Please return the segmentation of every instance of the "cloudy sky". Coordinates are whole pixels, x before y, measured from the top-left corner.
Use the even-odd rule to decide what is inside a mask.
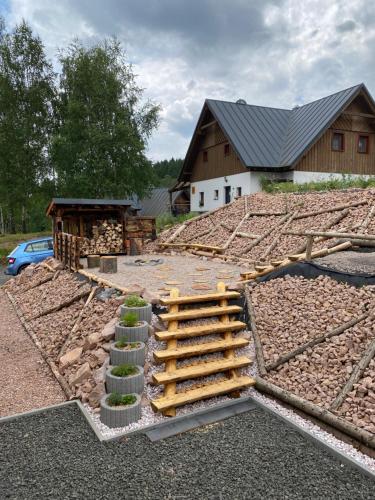
[[[149,144],[149,155],[153,160],[184,156],[195,124],[205,98],[232,100],[242,98],[252,104],[287,108],[313,100],[364,81],[370,91],[375,93],[375,12],[373,0],[248,0],[0,0],[0,11],[10,26],[24,18],[41,37],[51,60],[55,57],[57,48],[67,44],[76,36],[89,45],[104,37],[115,35],[123,42],[146,96],[162,105],[161,124]]]

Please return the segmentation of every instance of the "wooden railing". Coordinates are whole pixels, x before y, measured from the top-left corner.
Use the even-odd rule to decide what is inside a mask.
[[[61,262],[64,266],[71,270],[78,271],[82,267],[80,264],[80,249],[82,238],[67,233],[61,232],[56,232],[54,236],[54,254],[55,258]]]

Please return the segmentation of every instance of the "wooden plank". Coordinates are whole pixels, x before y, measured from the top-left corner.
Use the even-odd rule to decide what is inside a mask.
[[[177,248],[186,247],[196,249],[204,249],[217,252],[222,252],[226,249],[222,248],[224,247],[205,245],[206,244],[186,243],[159,243],[159,246],[163,248],[166,247]]]
[[[153,376],[153,382],[159,385],[168,384],[172,382],[180,382],[185,380],[208,376],[216,373],[220,373],[229,370],[242,368],[250,364],[251,360],[245,356],[235,358],[221,359],[208,362],[203,362],[196,365],[189,366],[172,371],[156,373]]]
[[[196,326],[183,328],[173,331],[165,331],[155,332],[155,338],[160,341],[165,341],[171,338],[179,339],[183,339],[206,335],[223,333],[228,330],[234,331],[241,330],[246,328],[246,324],[240,321],[232,321],[228,324],[224,324],[217,322],[205,325]]]
[[[174,349],[167,349],[159,351],[155,351],[153,354],[155,361],[162,362],[167,359],[178,359],[183,358],[216,352],[219,352],[229,348],[236,349],[245,347],[249,344],[249,340],[242,338],[236,338],[231,340],[221,340],[185,346],[183,347],[178,347]]]
[[[164,391],[164,396],[167,398],[173,397],[176,392],[176,383],[172,381],[166,385]],[[173,373],[176,369],[176,359],[171,359],[166,361],[165,368],[166,375]],[[167,349],[170,350],[177,348],[177,339],[172,338],[167,341]],[[178,328],[178,320],[174,319],[169,321],[168,330],[173,331]],[[173,305],[169,306],[169,311],[171,315],[178,315],[179,307],[178,303]],[[170,416],[172,417],[176,415],[176,408],[171,407],[162,413],[166,416]],[[175,300],[179,295],[179,291],[177,288],[173,288],[170,293],[170,297]]]
[[[255,317],[255,311],[252,302],[249,287],[245,287],[245,295],[248,311],[250,325],[254,341],[255,346],[257,363],[258,367],[258,370],[261,375],[265,375],[267,373],[266,371],[262,345],[259,334],[257,328]]]
[[[168,313],[159,315],[159,318],[163,321],[183,321],[192,319],[205,318],[215,316],[221,316],[227,314],[236,314],[241,312],[242,308],[238,306],[233,305],[224,307],[216,306],[204,308],[196,309],[191,309],[178,312],[175,313],[173,312]]]
[[[331,232],[309,231],[302,232],[292,231],[287,231],[283,234],[302,236],[317,236],[327,238],[353,239],[361,239],[365,240],[374,241],[375,239],[375,235],[356,233],[351,233]]]
[[[239,298],[241,294],[235,291],[230,291],[222,293],[215,293],[198,295],[190,296],[182,296],[175,299],[167,298],[163,298],[159,301],[162,305],[183,304],[198,303],[202,302],[220,300],[225,298],[228,299],[235,299]]]
[[[195,389],[181,393],[176,394],[172,397],[163,397],[153,401],[151,401],[151,405],[154,411],[164,411],[169,408],[173,408],[197,401],[229,393],[254,385],[256,381],[252,378],[247,376],[242,376],[235,379],[230,379],[220,382]]]

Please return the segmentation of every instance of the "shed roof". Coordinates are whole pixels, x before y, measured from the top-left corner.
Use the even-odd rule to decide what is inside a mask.
[[[168,188],[154,188],[151,192],[149,197],[144,198],[139,201],[141,208],[140,214],[143,215],[157,216],[166,213],[170,212],[170,195],[172,195],[172,204],[173,204],[182,191],[170,192]]]
[[[193,159],[197,149],[195,144],[207,110],[209,110],[224,132],[244,166],[254,170],[261,169],[291,169],[307,150],[313,145],[344,110],[360,93],[364,94],[370,105],[375,110],[375,104],[365,85],[362,83],[299,107],[290,110],[208,99],[205,102],[179,177],[179,181],[186,181],[189,171],[187,167]]]
[[[60,198],[53,198],[50,203],[47,209],[46,214],[51,215],[58,206],[93,206],[91,207],[100,206],[110,206],[127,207],[131,207],[135,210],[140,210],[138,203],[133,200],[127,199],[116,200],[112,199],[100,199]]]

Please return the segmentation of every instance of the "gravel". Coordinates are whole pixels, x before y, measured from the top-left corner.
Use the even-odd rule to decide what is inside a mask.
[[[343,272],[375,274],[375,249],[372,249],[372,251],[368,252],[348,251],[336,253],[319,259],[315,259],[314,262],[322,266],[332,268]]]
[[[193,499],[197,498],[214,499],[272,498],[305,499],[327,498],[332,499],[373,499],[375,482],[361,473],[331,456],[274,416],[259,409],[170,438],[152,443],[143,435],[132,436],[120,442],[100,443],[90,428],[77,407],[68,406],[0,424],[0,437],[2,444],[0,459],[0,488],[3,498],[16,499],[65,498],[86,499],[89,491],[91,498],[111,499],[115,498],[164,499]]]
[[[4,292],[0,289],[0,412],[0,416],[5,416],[62,402],[65,398],[63,391],[51,372],[48,366],[40,354],[37,348],[25,332]]]

